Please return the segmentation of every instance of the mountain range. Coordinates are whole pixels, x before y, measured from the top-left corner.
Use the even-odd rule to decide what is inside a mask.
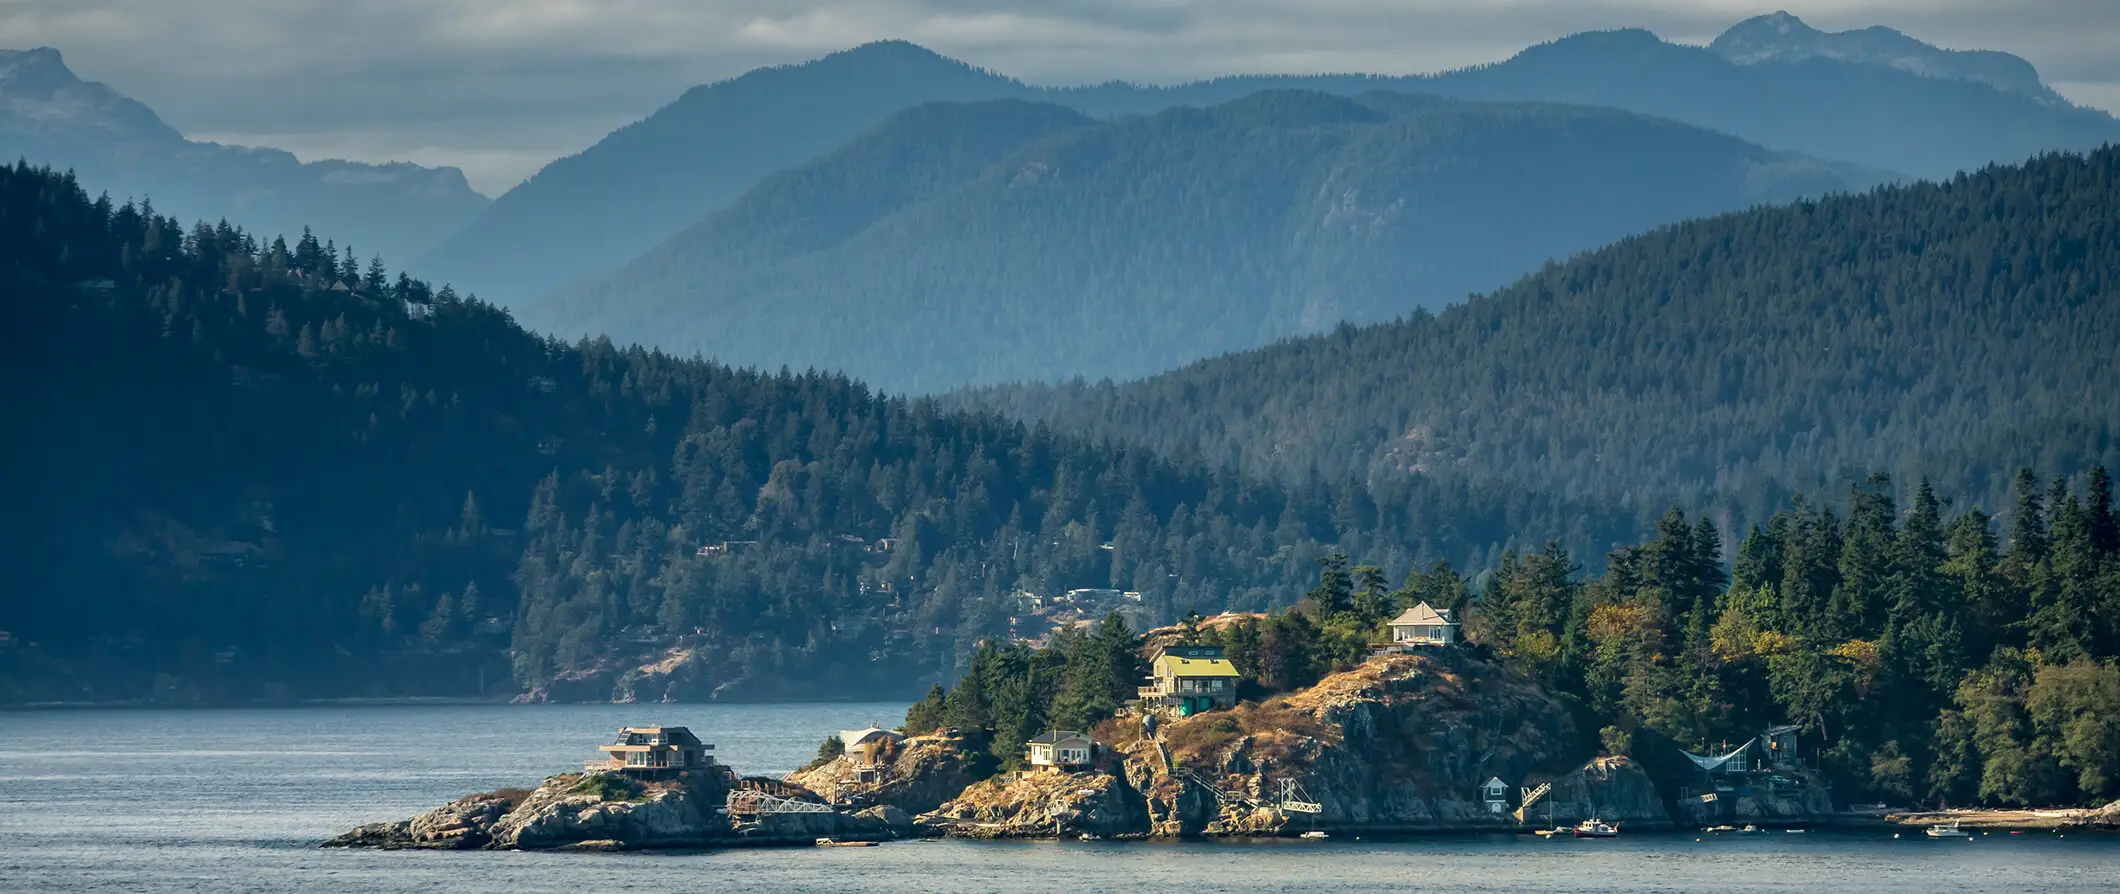
[[[2051,154],[2020,166],[1675,224],[1547,268],[1508,288],[1436,314],[1311,337],[1210,360],[1132,384],[1028,385],[979,391],[953,399],[1064,430],[1092,434],[1292,480],[1354,476],[1375,482],[1410,473],[1529,483],[1555,492],[1717,503],[1763,519],[1795,489],[1834,491],[1873,471],[1922,476],[1993,511],[2005,504],[2011,472],[2030,465],[2072,474],[2120,463],[2120,379],[2111,360],[2120,338],[2120,259],[2112,210],[2120,207],[2120,146],[2087,154]]]
[[[151,199],[156,210],[188,220],[231,220],[263,236],[298,236],[306,226],[334,234],[341,246],[402,261],[468,224],[488,203],[455,168],[426,168],[404,163],[366,164],[343,161],[301,162],[285,151],[189,141],[147,107],[104,84],[79,79],[56,49],[0,50],[0,158],[68,168],[118,199]]]
[[[1499,102],[1534,101],[1601,106],[1664,117],[1729,134],[1774,149],[1910,176],[1939,177],[1997,162],[2012,163],[2051,149],[2089,149],[2120,138],[2120,123],[2103,112],[2075,107],[2025,85],[2023,60],[1998,54],[1952,54],[1906,38],[1888,41],[1817,34],[1790,16],[1742,22],[1712,48],[1673,44],[1642,30],[1583,33],[1528,49],[1505,61],[1434,75],[1391,77],[1367,75],[1241,76],[1163,87],[1113,83],[1081,87],[1035,87],[898,41],[869,44],[801,64],[769,68],[689,90],[673,103],[548,168],[500,198],[478,220],[414,264],[421,272],[512,306],[621,264],[723,208],[769,174],[827,154],[901,110],[927,102],[1014,98],[1057,103],[1093,118],[1152,113],[1175,106],[1209,106],[1268,89],[1297,89],[1349,95],[1391,90]]]
[[[613,273],[512,308],[527,325],[566,336],[597,334],[746,365],[841,369],[887,390],[921,392],[1013,380],[1148,376],[1183,363],[1349,322],[1376,322],[1465,299],[1546,263],[1670,221],[1873,184],[1865,175],[1662,119],[1578,106],[1470,102],[1413,94],[1266,90],[1220,105],[1096,121],[1056,104],[1006,100],[922,105],[898,114],[822,158],[770,176],[726,207]]]

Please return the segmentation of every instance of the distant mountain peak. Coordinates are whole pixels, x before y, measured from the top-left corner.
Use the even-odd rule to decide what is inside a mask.
[[[81,80],[66,64],[59,50],[49,47],[38,47],[26,50],[0,50],[0,133],[39,130],[55,126],[79,128],[143,140],[176,141],[182,137],[148,108],[102,83]]]
[[[1747,65],[1774,62],[1798,62],[1815,58],[1900,70],[1928,77],[1985,84],[1998,90],[2028,95],[2052,104],[2064,101],[2044,84],[2035,68],[2021,57],[1998,51],[1978,50],[1966,51],[1941,49],[1883,25],[1840,32],[1823,32],[1784,10],[1738,22],[1710,44],[1709,49],[1734,64]]]

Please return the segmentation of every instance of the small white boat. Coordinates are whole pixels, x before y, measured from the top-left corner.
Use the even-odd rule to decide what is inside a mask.
[[[1956,820],[1948,823],[1940,823],[1929,826],[1925,831],[1926,836],[1930,838],[1956,838],[1967,837]]]
[[[1102,840],[1102,836],[1093,833],[1085,832],[1078,835],[1079,841],[1090,842]]]
[[[815,845],[819,847],[870,847],[877,846],[878,842],[870,841],[843,841],[827,837],[816,838]]]
[[[1762,831],[1758,826],[1751,824],[1746,824],[1740,831],[1744,834],[1754,834]]]
[[[1312,840],[1320,840],[1330,838],[1327,832],[1313,830],[1302,833],[1298,838]]]
[[[1617,837],[1619,831],[1617,827],[1594,818],[1576,825],[1572,831],[1573,836],[1579,838],[1610,838]]]

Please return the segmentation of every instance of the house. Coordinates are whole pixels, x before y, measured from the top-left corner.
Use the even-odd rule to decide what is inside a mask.
[[[621,727],[613,743],[598,747],[606,755],[603,759],[585,762],[583,770],[620,772],[643,778],[654,778],[675,775],[684,771],[705,769],[715,765],[713,757],[707,753],[715,746],[704,743],[684,726],[662,727]]]
[[[1453,645],[1458,625],[1452,618],[1449,611],[1435,609],[1424,601],[1404,612],[1388,624],[1392,639],[1391,646],[1399,648]]]
[[[1491,814],[1500,814],[1508,812],[1508,785],[1497,777],[1493,777],[1481,786],[1480,792],[1487,811]]]
[[[854,766],[857,781],[865,783],[877,781],[881,776],[883,764],[887,763],[889,754],[895,750],[896,745],[904,740],[904,735],[895,731],[873,726],[856,730],[843,730],[837,733],[846,757]]]
[[[1760,750],[1756,758],[1763,766],[1782,767],[1792,767],[1800,764],[1798,734],[1800,726],[1784,724],[1769,727],[1756,739]]]
[[[1220,645],[1174,644],[1163,648],[1153,662],[1151,685],[1138,690],[1141,701],[1145,706],[1176,708],[1181,716],[1233,707],[1236,700],[1236,688],[1241,675],[1223,655]]]
[[[1027,742],[1029,763],[1035,768],[1045,768],[1057,772],[1070,772],[1087,767],[1091,762],[1094,750],[1094,742],[1087,734],[1075,731],[1055,730],[1032,738]]]

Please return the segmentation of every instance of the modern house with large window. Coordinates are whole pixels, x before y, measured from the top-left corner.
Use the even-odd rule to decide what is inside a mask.
[[[645,778],[672,776],[687,770],[705,769],[715,765],[714,758],[707,753],[715,746],[703,742],[686,728],[681,727],[658,727],[622,728],[613,743],[599,747],[605,755],[603,759],[585,762],[584,771],[612,771]]]

